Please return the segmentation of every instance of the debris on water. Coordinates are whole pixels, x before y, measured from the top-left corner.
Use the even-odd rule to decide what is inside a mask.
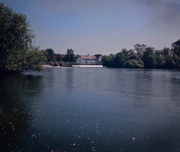
[[[94,147],[90,147],[92,148],[92,151],[96,151]]]
[[[77,143],[73,143],[73,148],[76,144]]]
[[[134,137],[132,137],[132,140],[135,141],[137,139]]]

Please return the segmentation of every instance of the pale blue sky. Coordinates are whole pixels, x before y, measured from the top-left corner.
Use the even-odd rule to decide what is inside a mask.
[[[11,7],[14,11],[24,13],[30,22],[31,28],[36,36],[35,39],[35,45],[40,47],[41,49],[52,48],[57,53],[65,54],[68,48],[73,48],[75,54],[88,54],[92,55],[98,53],[105,54],[116,53],[122,50],[122,48],[133,49],[135,43],[145,44],[161,50],[164,46],[169,47],[173,41],[180,39],[180,0],[0,0],[2,2]]]

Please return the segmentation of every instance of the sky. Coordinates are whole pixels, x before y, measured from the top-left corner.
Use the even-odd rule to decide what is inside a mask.
[[[83,55],[90,54],[90,55],[99,54],[108,55],[112,53],[115,54],[119,52],[124,48],[129,49],[134,49],[134,44],[145,44],[156,49],[162,49],[165,47],[171,47],[172,42],[180,39],[180,0],[0,0],[16,12],[21,13],[26,15],[31,27],[30,27],[35,35],[34,44],[42,49],[52,48],[55,53],[65,54],[67,50],[72,48],[75,54]]]

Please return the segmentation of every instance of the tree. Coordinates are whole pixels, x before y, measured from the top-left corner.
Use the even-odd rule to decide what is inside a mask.
[[[144,63],[146,69],[147,68],[156,68],[157,64],[156,58],[152,55],[151,55],[149,56],[148,56]]]
[[[134,59],[129,59],[131,60],[126,61],[123,66],[125,68],[140,68],[144,67],[144,65],[142,61],[141,63]]]
[[[172,53],[175,57],[176,56],[180,57],[180,38],[179,40],[173,43],[172,46]]]
[[[24,69],[27,70],[34,70],[41,71],[43,69],[42,65],[43,64],[41,63],[46,61],[46,57],[44,56],[43,52],[39,51],[39,48],[35,47],[32,47],[31,50],[26,53],[25,62]]]
[[[34,47],[32,47],[26,52],[14,50],[11,50],[9,54],[6,58],[5,63],[4,61],[5,65],[4,66],[7,72],[20,72],[24,70],[35,70],[39,71],[43,69],[42,64],[43,61],[46,61],[45,56],[40,52],[38,48]]]
[[[4,3],[0,3],[0,72],[19,72],[29,68],[27,63],[26,61],[26,57],[29,52],[31,47],[32,47],[32,40],[34,37],[29,27],[30,27],[25,15],[19,13],[15,13],[12,9],[4,5]]]
[[[116,67],[123,68],[124,63],[127,61],[128,55],[128,51],[126,49],[122,49],[122,51],[117,53],[116,55],[111,54],[109,57],[109,62],[108,66],[112,67]]]
[[[175,68],[176,66],[176,64],[172,56],[171,55],[167,55],[166,57],[165,55],[165,61],[164,68],[171,69],[171,68]]]
[[[156,66],[152,64],[155,64],[155,60],[156,61],[154,57],[154,48],[153,47],[149,47],[147,48],[146,49],[143,53],[143,57],[142,57],[144,64],[145,68],[153,68]]]
[[[142,60],[134,51],[135,50],[131,50],[121,49],[123,50],[115,55],[111,54],[108,56],[103,56],[103,60],[102,58],[103,64],[105,66],[110,67],[127,68],[140,68],[144,67],[144,64]]]
[[[55,54],[53,50],[54,49],[49,48],[47,49],[44,51],[43,51],[45,56],[46,56],[47,61],[49,62],[53,61],[54,63],[55,59]]]
[[[61,62],[63,58],[61,54],[57,53],[56,55],[55,53],[55,57],[56,61]]]
[[[155,55],[159,55],[157,56],[162,55],[164,54],[163,50],[155,50]]]
[[[107,57],[107,60],[106,65],[103,65],[109,67],[114,67],[114,61],[115,55],[111,54]]]
[[[146,45],[144,44],[136,44],[135,43],[134,48],[137,53],[143,53],[145,51],[146,47]]]
[[[118,67],[122,68],[124,63],[126,59],[127,51],[125,50],[122,51],[124,52],[120,52],[115,55],[113,63],[113,67]]]
[[[177,42],[172,43],[171,55],[172,55],[174,63],[175,63],[175,67],[178,68],[180,68],[180,39],[176,41]]]
[[[108,56],[106,55],[105,54],[102,58],[103,67],[104,66],[108,66],[108,61],[109,63],[108,59]]]
[[[163,50],[163,54],[165,55],[169,55],[170,53],[170,48],[166,48],[166,46]]]
[[[74,50],[70,49],[67,49],[67,53],[64,58],[64,61],[69,62],[75,62]]]
[[[161,54],[156,54],[155,57],[157,63],[156,66],[158,68],[164,68],[165,60],[164,61],[164,56]]]

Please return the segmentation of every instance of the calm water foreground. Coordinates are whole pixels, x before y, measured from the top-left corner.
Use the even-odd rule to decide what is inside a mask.
[[[64,152],[69,152],[73,151],[84,152],[96,151],[101,152],[180,152],[180,72],[176,71],[160,70],[128,69],[90,68],[48,68],[41,72],[37,72],[25,73],[25,76],[18,76],[0,77],[0,152],[12,151],[16,152],[23,151]]]

